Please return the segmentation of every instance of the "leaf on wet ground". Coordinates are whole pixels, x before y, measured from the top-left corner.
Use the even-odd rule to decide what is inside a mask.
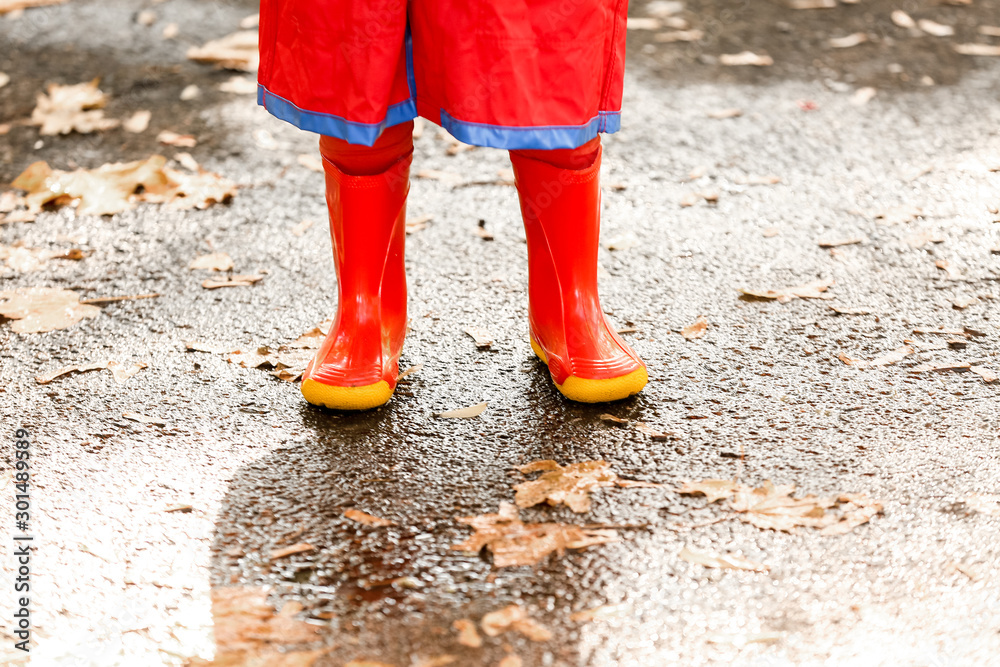
[[[292,235],[298,237],[302,237],[306,231],[310,228],[315,224],[313,220],[307,219],[298,223],[289,229]]]
[[[31,8],[38,7],[62,4],[68,0],[0,0],[0,15],[6,14],[11,12],[20,11]]]
[[[465,541],[451,546],[454,550],[477,553],[484,548],[491,550],[495,567],[504,567],[535,564],[551,554],[563,555],[567,549],[584,549],[588,547],[618,541],[618,535],[613,529],[586,529],[579,526],[556,523],[524,523],[519,518],[519,511],[515,504],[501,502],[498,513],[458,518],[459,522],[471,527],[476,532]]]
[[[483,327],[469,326],[464,329],[464,333],[468,334],[475,342],[476,347],[482,349],[488,348],[492,346],[494,341],[489,331]]]
[[[725,644],[739,647],[754,643],[772,643],[780,641],[784,638],[784,632],[773,632],[741,633],[737,634],[715,633],[706,636],[708,642],[716,644]]]
[[[40,127],[39,133],[44,136],[67,134],[71,132],[88,133],[114,128],[121,124],[118,120],[105,118],[103,108],[108,100],[107,96],[98,89],[99,78],[91,81],[72,85],[49,84],[46,93],[39,93],[36,99],[36,105],[31,116],[31,124]]]
[[[455,620],[452,624],[452,629],[458,633],[457,642],[462,645],[473,648],[480,648],[483,644],[483,639],[478,633],[475,623],[469,619],[464,618]]]
[[[458,658],[457,656],[449,654],[444,654],[415,661],[412,667],[446,667],[447,665],[451,665],[457,662]]]
[[[321,158],[311,154],[299,154],[297,157],[298,164],[312,171],[324,173],[324,166]]]
[[[161,144],[175,147],[192,148],[197,145],[197,139],[192,135],[183,135],[170,130],[162,130],[157,136],[157,141]]]
[[[221,252],[217,252],[197,256],[189,265],[189,269],[194,270],[228,271],[233,269],[234,265],[233,261],[227,253]]]
[[[286,602],[277,614],[267,600],[268,588],[233,586],[213,588],[211,593],[216,651],[215,659],[211,661],[195,658],[189,662],[190,667],[247,667],[254,665],[273,667],[310,667],[319,657],[328,652],[330,648],[310,649],[302,647],[312,645],[321,639],[322,628],[295,618],[305,608],[298,602]]]
[[[744,51],[736,54],[723,54],[719,56],[719,64],[726,66],[756,66],[761,67],[773,65],[774,62],[772,57],[768,55],[759,55],[750,51]]]
[[[462,408],[442,412],[438,413],[434,413],[434,416],[440,418],[473,418],[478,416],[488,407],[488,402],[485,402]]]
[[[122,413],[123,418],[140,423],[154,425],[163,427],[167,425],[166,421],[162,419],[140,413],[130,412]]]
[[[259,63],[258,42],[258,35],[256,30],[243,30],[231,34],[219,39],[210,41],[199,47],[192,47],[187,52],[187,58],[195,61],[214,65],[218,68],[249,72],[256,72]]]
[[[515,654],[507,654],[497,663],[497,667],[523,667],[523,662],[521,658]]]
[[[1000,516],[1000,495],[969,494],[963,501],[966,506],[971,510],[978,513],[995,516]]]
[[[683,495],[700,495],[705,496],[709,504],[733,496],[741,485],[737,480],[709,479],[697,481],[683,481],[681,487],[676,491]]]
[[[868,41],[868,35],[863,32],[857,32],[841,37],[835,38],[831,38],[827,41],[832,48],[850,48],[864,43]]]
[[[876,220],[881,220],[882,224],[890,226],[910,222],[923,214],[922,209],[916,206],[904,204],[878,212],[874,216]]]
[[[935,267],[946,272],[946,278],[950,280],[962,280],[965,276],[962,274],[961,270],[949,261],[943,259],[935,260]]]
[[[769,566],[754,562],[734,554],[724,554],[718,555],[693,549],[686,546],[677,555],[683,560],[709,568],[742,570],[758,572],[765,572],[769,570]]]
[[[14,321],[11,325],[11,330],[20,333],[38,333],[67,328],[85,319],[95,317],[100,313],[100,309],[93,305],[80,303],[79,296],[73,291],[56,288],[44,288],[36,287],[0,292],[0,316]]]
[[[993,383],[1000,380],[1000,375],[994,370],[981,366],[970,366],[969,370],[982,378],[985,383]]]
[[[246,368],[270,369],[270,374],[281,380],[292,382],[297,381],[304,372],[316,349],[320,348],[331,323],[329,319],[289,343],[282,345],[275,350],[267,346],[260,346],[253,350],[238,350],[230,352],[227,356],[228,361]],[[232,349],[210,344],[192,342],[186,344],[190,350],[213,352],[225,352]]]
[[[870,314],[871,310],[860,308],[854,308],[838,306],[830,304],[829,307],[833,312],[839,315],[863,315]]]
[[[710,111],[706,114],[709,118],[722,120],[723,119],[737,118],[743,115],[743,110],[739,108],[724,108],[726,109],[721,109]]]
[[[142,370],[147,368],[147,364],[139,362],[127,364],[116,360],[107,361],[107,367],[111,372],[116,383],[123,384]]]
[[[250,78],[242,76],[233,76],[224,82],[218,85],[218,89],[222,92],[241,95],[251,95],[256,93],[258,89],[257,82]]]
[[[423,364],[418,364],[409,367],[400,373],[397,377],[397,381],[402,380],[410,375],[419,372],[423,368]]]
[[[588,622],[625,616],[626,606],[622,604],[616,605],[603,605],[573,613],[568,618],[575,622]]]
[[[602,460],[584,461],[563,466],[552,460],[539,460],[516,468],[524,474],[543,472],[541,476],[534,480],[525,481],[514,486],[515,494],[515,504],[522,509],[545,503],[554,506],[564,504],[575,513],[584,513],[590,510],[590,492],[597,488],[614,486],[625,487],[659,487],[659,484],[620,479],[616,473],[610,470],[610,464]]]
[[[512,604],[498,610],[485,614],[481,620],[480,625],[484,633],[490,637],[496,637],[509,631],[515,631],[532,641],[539,642],[551,640],[553,636],[551,631],[530,617],[524,608],[516,604]]]
[[[433,214],[426,214],[416,218],[408,219],[405,224],[405,232],[409,235],[423,230],[427,228],[429,224],[434,218]]]
[[[155,155],[145,160],[123,163],[107,164],[91,170],[79,169],[72,172],[54,170],[45,162],[34,162],[13,181],[12,185],[27,192],[24,201],[29,211],[36,213],[46,205],[56,206],[75,205],[78,213],[84,215],[108,215],[132,209],[141,202],[166,203],[175,208],[206,208],[211,205],[228,201],[235,193],[235,186],[227,180],[211,172],[185,173],[166,167],[166,157]]]
[[[740,290],[744,295],[755,298],[775,300],[781,303],[786,303],[796,298],[833,299],[832,295],[825,293],[835,283],[833,279],[828,280],[820,280],[798,286],[776,289],[753,290],[741,288]]]
[[[363,512],[363,511],[351,508],[344,511],[343,515],[347,518],[355,522],[365,525],[380,527],[395,525],[392,521]]]
[[[62,259],[78,261],[86,257],[89,253],[76,248],[61,251],[42,248],[32,248],[15,244],[11,246],[0,245],[0,257],[6,268],[19,273],[24,273],[38,270],[42,268],[49,259]]]
[[[863,235],[831,239],[822,239],[817,242],[820,247],[825,248],[830,248],[858,244],[862,244],[867,242],[868,238]]]
[[[964,55],[994,57],[1000,57],[1000,45],[995,45],[976,43],[965,43],[963,44],[957,44],[953,45],[953,49],[958,53]]]
[[[38,384],[47,384],[60,377],[73,373],[82,373],[97,370],[102,370],[107,369],[108,365],[107,361],[84,364],[80,364],[67,366],[36,376],[35,379]]]
[[[971,363],[967,362],[942,362],[938,363],[925,363],[910,369],[910,373],[916,373],[933,372],[937,373],[944,372],[963,372],[971,370]]]
[[[703,337],[707,329],[708,323],[707,319],[703,316],[699,316],[695,322],[682,328],[681,331],[681,335],[688,340],[693,340]]]
[[[345,663],[344,667],[396,667],[394,664],[371,660],[361,659],[355,659]]]
[[[720,500],[728,500],[728,509],[735,511],[740,519],[759,528],[791,532],[800,526],[820,529],[822,535],[837,535],[847,533],[855,527],[867,522],[882,511],[882,504],[869,498],[864,494],[843,494],[833,497],[818,497],[811,495],[800,498],[791,497],[796,487],[791,484],[777,486],[767,480],[759,489],[731,480],[709,480],[697,482],[685,481],[678,492],[687,495],[705,495],[710,503]]]
[[[852,358],[842,352],[838,354],[838,359],[848,365],[862,369],[874,367],[879,367],[894,364],[902,360],[906,357],[914,353],[915,349],[910,345],[905,345],[869,361]]]
[[[126,132],[138,134],[143,132],[147,129],[151,119],[152,113],[148,110],[140,110],[136,112],[122,123],[122,127]]]
[[[234,287],[249,287],[264,279],[264,275],[260,274],[232,274],[227,276],[219,278],[212,278],[204,280],[200,285],[206,289],[214,289]]]
[[[273,561],[302,553],[313,551],[316,550],[314,546],[308,543],[302,542],[285,547],[272,550],[269,555],[270,560]]]

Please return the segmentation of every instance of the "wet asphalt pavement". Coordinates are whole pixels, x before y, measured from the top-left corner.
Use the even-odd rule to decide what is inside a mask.
[[[44,82],[77,83],[101,75],[111,118],[153,109],[148,132],[39,138],[36,129],[17,125],[0,138],[0,178],[7,182],[36,158],[62,169],[189,150],[202,165],[241,184],[232,204],[191,212],[148,206],[108,218],[77,217],[66,209],[0,227],[0,243],[91,250],[82,262],[51,261],[36,273],[3,273],[3,287],[69,287],[88,297],[159,293],[159,298],[106,304],[100,316],[65,330],[22,336],[0,324],[0,409],[10,442],[16,427],[28,428],[35,445],[34,531],[37,536],[33,665],[179,665],[214,655],[212,594],[230,586],[268,587],[273,609],[292,601],[318,630],[316,642],[287,649],[329,649],[313,663],[323,667],[363,660],[410,667],[450,654],[454,665],[493,666],[511,652],[527,666],[691,665],[987,665],[1000,653],[1000,516],[974,500],[1000,495],[1000,385],[971,372],[913,372],[923,363],[966,362],[1000,372],[1000,61],[926,56],[936,38],[901,35],[842,57],[818,46],[816,13],[785,11],[778,32],[800,36],[774,52],[774,69],[724,68],[711,58],[748,47],[773,24],[771,10],[741,21],[690,53],[634,30],[622,132],[605,138],[603,240],[601,302],[649,366],[651,382],[641,396],[604,407],[563,401],[528,347],[525,246],[513,187],[488,183],[510,164],[502,151],[479,149],[447,154],[450,142],[428,123],[416,144],[414,167],[455,173],[455,181],[413,178],[408,215],[434,219],[407,238],[410,329],[400,366],[422,365],[382,409],[356,416],[306,406],[296,385],[228,362],[225,354],[185,351],[185,341],[200,341],[228,351],[286,344],[333,314],[335,287],[320,175],[299,165],[297,155],[315,153],[315,138],[271,118],[248,97],[215,89],[232,75],[184,60],[184,48],[233,31],[253,5],[165,1],[148,29],[133,22],[137,4],[76,1],[0,20],[0,69],[12,77],[0,94],[0,123],[28,116]],[[514,468],[541,458],[567,463],[604,458],[622,477],[662,483],[662,488],[598,489],[585,516],[557,506],[523,510],[522,519],[614,526],[619,541],[550,557],[535,566],[495,568],[488,556],[449,549],[471,534],[456,518],[495,512],[525,477]],[[736,477],[755,486],[772,479],[821,496],[860,491],[882,501],[885,513],[841,536],[763,531],[676,489],[682,480]],[[518,603],[554,634],[547,642],[508,633],[472,648],[458,644],[452,621],[482,615]],[[255,286],[207,291],[187,263],[210,250],[229,253],[239,273],[267,272]],[[104,372],[70,375],[42,387],[33,377],[58,367],[108,357],[149,364],[123,385]],[[911,13],[959,21],[965,42],[975,22],[1000,24],[995,2],[969,8],[916,5]],[[740,289],[780,288],[829,279],[831,300],[760,301],[741,297]],[[766,572],[706,569],[677,556],[684,546],[714,553],[735,552],[771,568]],[[898,363],[862,370],[837,357],[872,360],[909,342],[918,350]],[[833,37],[852,31],[853,6],[824,11]],[[161,128],[197,135],[194,150],[156,146]],[[439,419],[435,413],[486,401],[488,409],[475,419]],[[390,527],[363,526],[342,515],[352,508],[393,521]],[[702,315],[709,321],[705,337],[688,341],[678,332]],[[478,351],[467,326],[488,328],[495,345]],[[272,561],[271,551],[304,541],[315,549]],[[817,241],[861,236],[865,242],[825,250]],[[866,105],[851,102],[861,84],[880,88]],[[159,39],[165,22],[179,22],[177,42]],[[689,4],[693,21],[724,4]],[[5,613],[2,660],[14,660]],[[180,90],[194,81],[202,96],[181,103]],[[600,606],[607,613],[588,622],[570,616]],[[124,412],[154,416],[163,426],[126,420]],[[654,440],[633,423],[643,422],[669,437]],[[740,109],[737,118],[710,118],[724,109]],[[838,315],[830,305],[869,312]]]

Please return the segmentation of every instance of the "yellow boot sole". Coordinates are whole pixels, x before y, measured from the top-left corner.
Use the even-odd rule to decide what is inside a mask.
[[[609,402],[623,399],[640,392],[648,382],[648,374],[646,368],[642,367],[625,375],[616,378],[598,379],[587,379],[574,376],[569,376],[563,384],[555,384],[556,388],[567,398],[576,402],[591,403]],[[548,364],[547,356],[532,337],[530,343],[533,351],[543,363]]]
[[[367,410],[383,405],[389,401],[393,393],[393,388],[384,380],[374,384],[356,387],[342,387],[326,385],[311,379],[306,379],[301,384],[301,393],[309,403],[316,406],[339,410]]]

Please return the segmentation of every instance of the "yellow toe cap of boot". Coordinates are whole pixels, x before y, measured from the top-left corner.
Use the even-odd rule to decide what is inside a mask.
[[[367,410],[383,405],[389,401],[392,396],[394,389],[384,380],[371,385],[352,387],[344,387],[327,385],[311,379],[305,379],[301,385],[301,392],[305,399],[311,404],[316,406],[339,410]]]

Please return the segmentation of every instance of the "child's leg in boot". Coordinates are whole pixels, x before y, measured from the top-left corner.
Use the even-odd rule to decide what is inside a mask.
[[[303,376],[302,393],[310,403],[336,409],[369,409],[389,401],[395,388],[400,354],[406,327],[406,288],[404,268],[405,203],[409,185],[409,168],[412,157],[412,123],[404,123],[387,129],[373,147],[352,145],[331,137],[322,137],[319,143],[326,175],[326,191],[338,287],[338,309],[329,333]]]
[[[600,221],[600,199],[599,176],[601,148],[598,138],[576,149],[511,151],[528,246],[529,272],[529,319],[532,347],[548,367],[558,389],[570,399],[583,402],[600,402],[620,399],[639,392],[647,382],[646,367],[636,354],[609,325],[602,311],[597,292],[597,261]]]

